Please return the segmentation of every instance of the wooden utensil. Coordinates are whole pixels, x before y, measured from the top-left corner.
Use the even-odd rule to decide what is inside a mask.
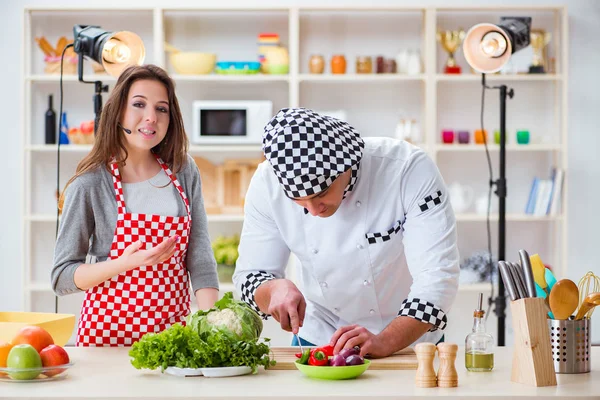
[[[418,362],[414,349],[408,348],[400,351],[386,358],[375,359],[371,359],[370,370],[417,370]],[[297,368],[293,365],[297,359],[295,353],[299,353],[299,347],[289,346],[291,347],[273,347],[271,348],[273,356],[277,363],[275,366],[268,368],[271,370],[294,370]]]
[[[561,279],[553,287],[549,297],[549,301],[550,307],[554,315],[555,319],[561,320],[565,320],[569,318],[577,308],[579,300],[579,291],[576,284],[572,281],[568,279]]]
[[[580,320],[589,313],[588,318],[591,316],[591,311],[595,306],[600,305],[600,292],[596,292],[590,294],[586,296],[577,313],[575,320]]]

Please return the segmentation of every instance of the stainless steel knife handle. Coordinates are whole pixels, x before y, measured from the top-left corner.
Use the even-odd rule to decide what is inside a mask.
[[[510,271],[512,275],[513,280],[515,284],[519,298],[524,298],[528,297],[528,294],[524,284],[521,279],[519,272],[520,267],[518,264],[511,262],[507,262],[507,263],[510,267]]]
[[[525,279],[525,285],[529,295],[529,297],[536,298],[536,291],[534,278],[531,264],[528,252],[522,249],[518,251],[519,253],[521,264]]]
[[[508,291],[511,301],[517,300],[517,295],[515,287],[507,265],[504,261],[499,261],[498,266],[499,264],[499,269],[505,286]]]

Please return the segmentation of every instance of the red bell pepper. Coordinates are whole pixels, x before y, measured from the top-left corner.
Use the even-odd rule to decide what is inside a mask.
[[[327,366],[328,364],[328,357],[322,350],[316,349],[310,356],[309,361],[309,365],[316,366]]]
[[[324,352],[326,356],[331,357],[333,357],[334,354],[333,353],[334,347],[331,345],[327,345],[319,347],[316,349]]]

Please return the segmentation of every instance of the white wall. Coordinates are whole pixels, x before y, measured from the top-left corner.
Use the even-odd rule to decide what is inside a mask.
[[[569,8],[570,52],[569,89],[569,193],[569,224],[568,278],[577,281],[588,269],[600,273],[597,263],[598,227],[600,223],[600,213],[597,206],[600,198],[600,166],[593,155],[600,150],[600,79],[598,74],[600,63],[600,2],[592,0],[564,1],[528,0],[529,5],[558,5],[567,4]],[[1,224],[0,229],[0,311],[21,309],[22,304],[21,275],[22,253],[22,233],[21,214],[22,192],[21,188],[22,142],[20,135],[22,131],[22,56],[23,6],[80,6],[87,2],[81,0],[4,0],[0,21],[2,29],[2,62],[0,69],[3,80],[0,102],[0,115],[3,123],[2,138],[3,193],[0,197]],[[427,1],[342,0],[327,2],[332,5],[357,5],[361,4],[394,5],[403,4],[414,6],[449,4],[458,5],[481,5],[484,1]],[[187,0],[172,0],[168,5],[162,0],[106,0],[88,2],[97,5],[122,7],[126,5],[150,7],[154,6],[197,5],[199,1]],[[278,1],[220,0],[224,4],[247,6],[251,4],[305,5],[320,4],[324,1],[298,1],[282,0]],[[523,5],[522,0],[499,0],[486,3]],[[594,329],[594,340],[600,343],[600,329]],[[472,305],[460,312],[469,315],[473,309]],[[594,319],[600,324],[600,313],[596,313]]]

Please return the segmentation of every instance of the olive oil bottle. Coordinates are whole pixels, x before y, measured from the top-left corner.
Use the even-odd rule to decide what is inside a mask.
[[[478,307],[474,312],[474,321],[472,331],[465,339],[465,366],[467,370],[477,372],[491,371],[494,366],[494,340],[493,336],[485,331],[484,311],[482,308],[483,293],[479,293]]]

